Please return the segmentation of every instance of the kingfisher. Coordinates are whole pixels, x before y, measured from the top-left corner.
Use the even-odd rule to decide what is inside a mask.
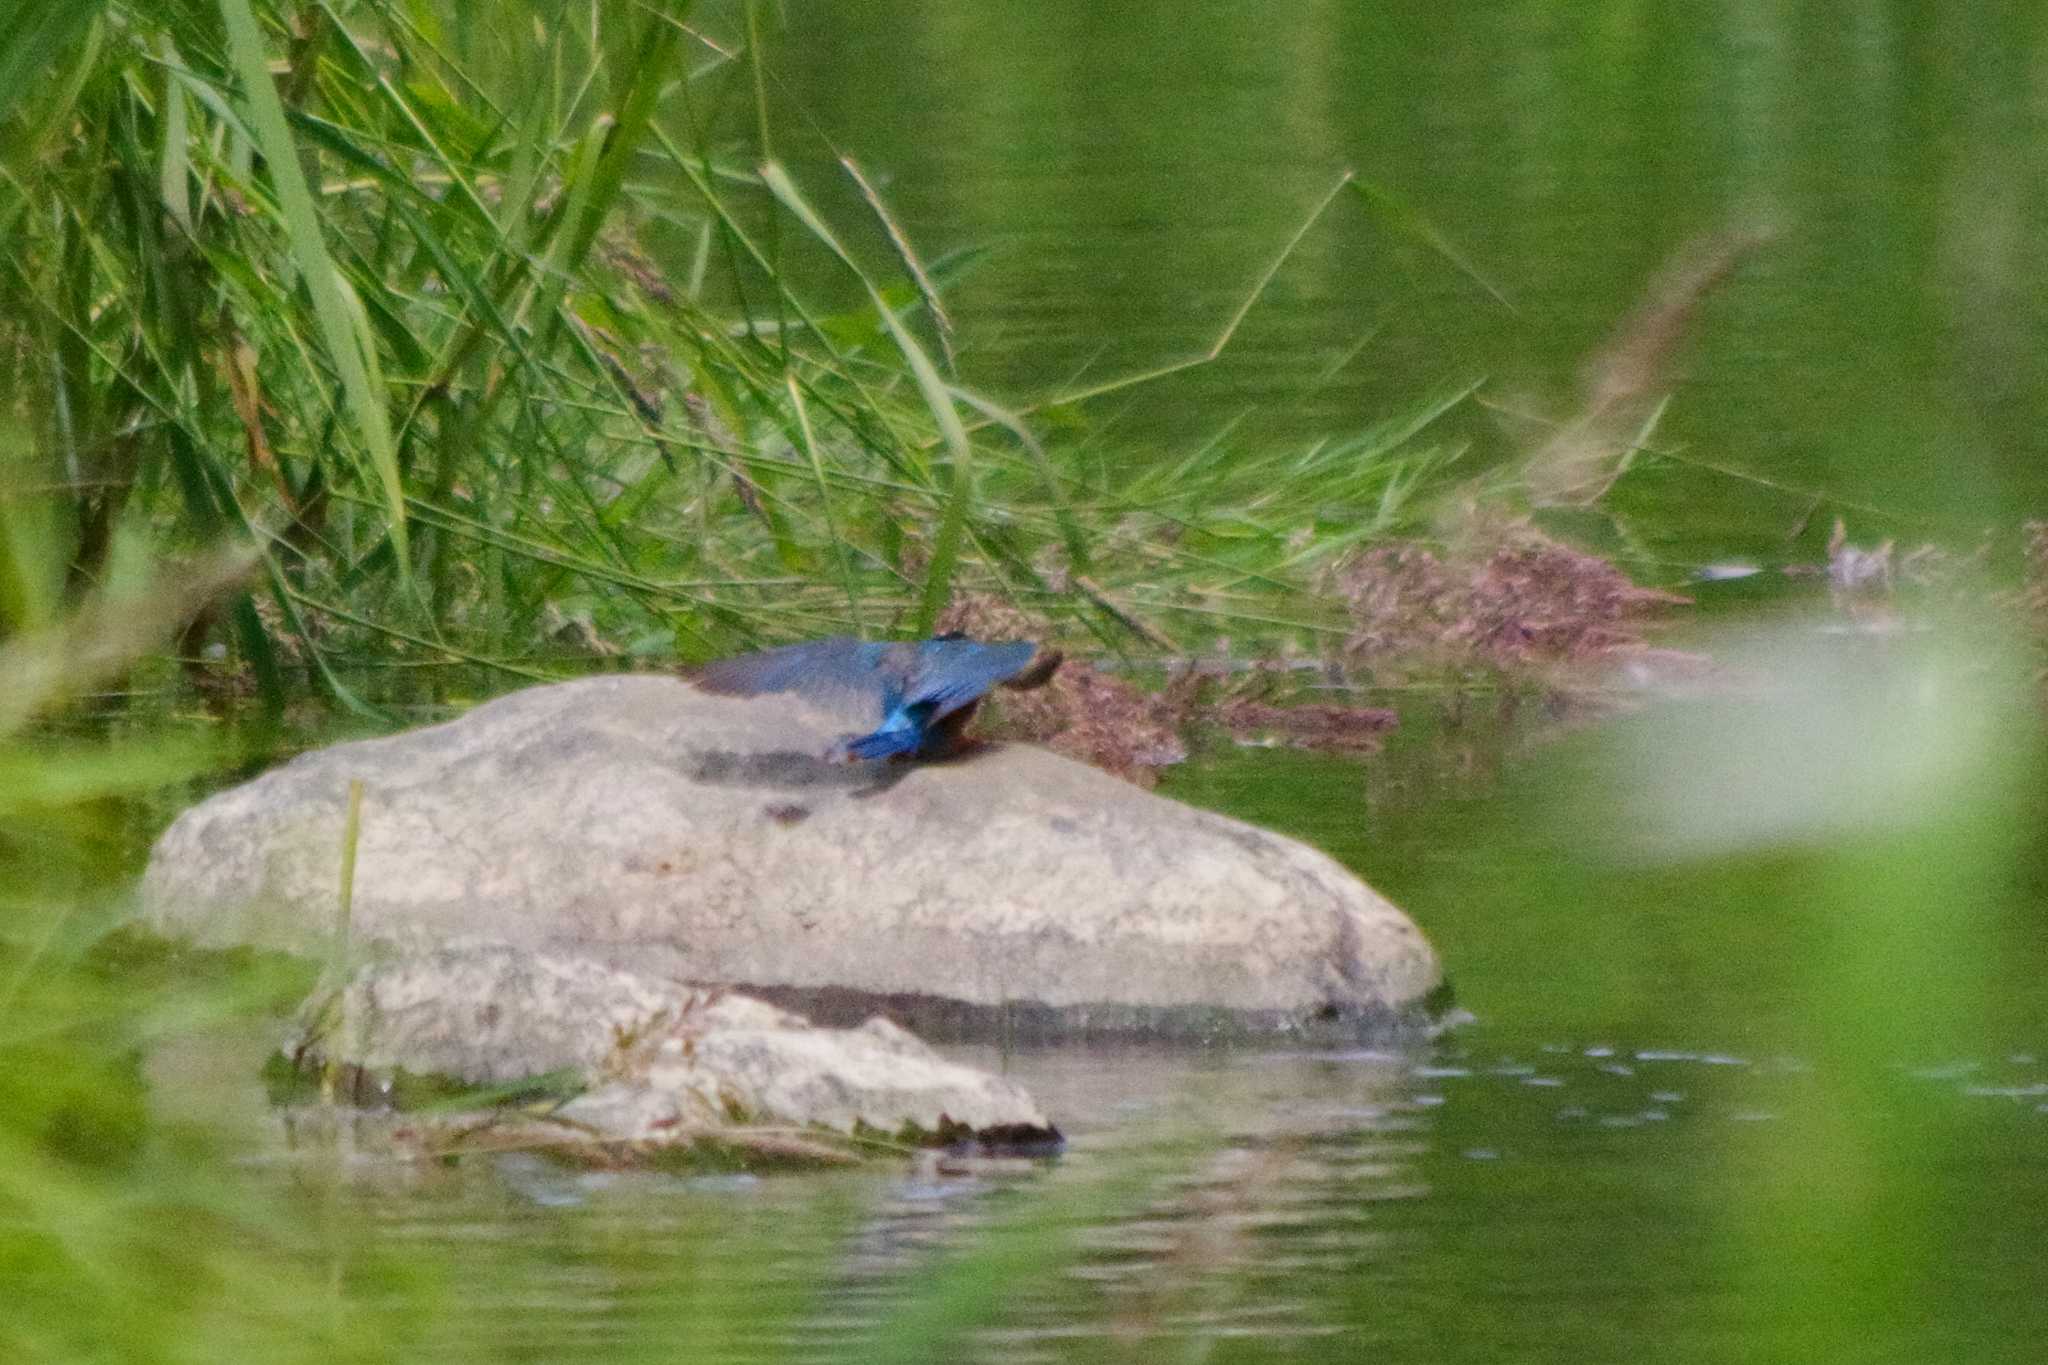
[[[983,697],[997,684],[1024,690],[1045,684],[1061,664],[1062,656],[1028,641],[992,643],[971,640],[957,631],[920,641],[880,642],[835,635],[703,664],[692,676],[700,688],[716,693],[744,696],[791,692],[828,704],[873,706],[881,721],[870,733],[842,736],[826,754],[831,761],[850,762],[899,758],[926,760],[947,757],[963,748],[963,732]]]

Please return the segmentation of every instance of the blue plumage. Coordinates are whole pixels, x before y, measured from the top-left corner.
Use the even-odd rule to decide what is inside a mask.
[[[1060,660],[1056,654],[1034,666],[1038,648],[1031,642],[985,643],[949,635],[913,642],[871,642],[843,636],[803,642],[714,662],[696,671],[696,682],[707,690],[740,696],[793,691],[831,705],[871,707],[879,722],[870,733],[843,737],[830,756],[846,760],[877,760],[903,755],[923,759],[942,757],[958,748],[967,722],[983,696],[996,685],[1035,686],[1048,679]]]

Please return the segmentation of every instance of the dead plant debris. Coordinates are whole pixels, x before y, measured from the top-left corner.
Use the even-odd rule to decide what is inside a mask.
[[[1410,542],[1377,546],[1350,557],[1334,569],[1329,586],[1348,607],[1354,627],[1342,650],[1348,659],[1382,674],[1403,674],[1430,667],[1511,672],[1613,664],[1648,647],[1643,631],[1650,617],[1667,608],[1690,603],[1684,596],[1637,585],[1608,560],[1572,547],[1522,523],[1461,549],[1437,549]]]
[[[992,735],[1038,743],[1149,788],[1157,782],[1158,769],[1183,760],[1188,753],[1187,732],[1196,725],[1216,725],[1241,738],[1275,738],[1294,746],[1333,752],[1368,752],[1378,748],[1381,736],[1398,722],[1395,713],[1384,708],[1325,703],[1291,704],[1285,699],[1286,676],[1259,669],[1217,678],[1185,659],[1173,667],[1166,687],[1153,691],[1071,656],[1046,684],[1029,692],[1002,692],[995,698],[996,710],[984,727]],[[941,618],[940,627],[988,638],[1043,637],[1048,626],[996,598],[960,597]]]

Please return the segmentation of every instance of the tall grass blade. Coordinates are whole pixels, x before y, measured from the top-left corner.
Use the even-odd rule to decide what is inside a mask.
[[[948,599],[972,496],[971,443],[953,401],[952,393],[928,355],[909,332],[876,285],[801,194],[783,167],[770,161],[759,169],[763,181],[779,201],[856,276],[868,293],[877,312],[912,372],[924,401],[940,431],[949,455],[949,482],[942,496],[943,509],[921,595],[910,623],[911,634],[927,634]]]
[[[1478,286],[1510,313],[1518,312],[1506,294],[1488,278],[1424,215],[1403,197],[1381,186],[1353,177],[1347,183],[1375,219],[1395,232],[1423,243]]]
[[[883,226],[900,262],[911,278],[926,308],[930,312],[949,374],[957,374],[957,361],[952,344],[954,326],[935,285],[905,234],[857,163],[851,157],[841,157],[840,161]]]
[[[248,0],[219,0],[234,64],[241,81],[251,129],[266,162],[299,272],[311,298],[324,347],[341,378],[358,437],[363,443],[383,492],[392,546],[402,578],[410,578],[403,481],[384,396],[376,379],[375,347],[360,305],[343,280],[329,250],[318,211],[270,71],[264,41]]]
[[[822,454],[801,388],[793,375],[786,375],[786,386],[798,425],[803,447],[810,462],[819,496],[819,503],[853,617],[856,634],[865,634],[860,591],[848,548],[837,524],[833,511],[833,495],[827,483]]]

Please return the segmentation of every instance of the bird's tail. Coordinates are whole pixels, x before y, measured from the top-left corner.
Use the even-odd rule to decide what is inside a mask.
[[[827,757],[840,762],[871,761],[914,752],[919,746],[923,736],[918,730],[910,728],[885,728],[863,735],[843,737],[833,745]]]

